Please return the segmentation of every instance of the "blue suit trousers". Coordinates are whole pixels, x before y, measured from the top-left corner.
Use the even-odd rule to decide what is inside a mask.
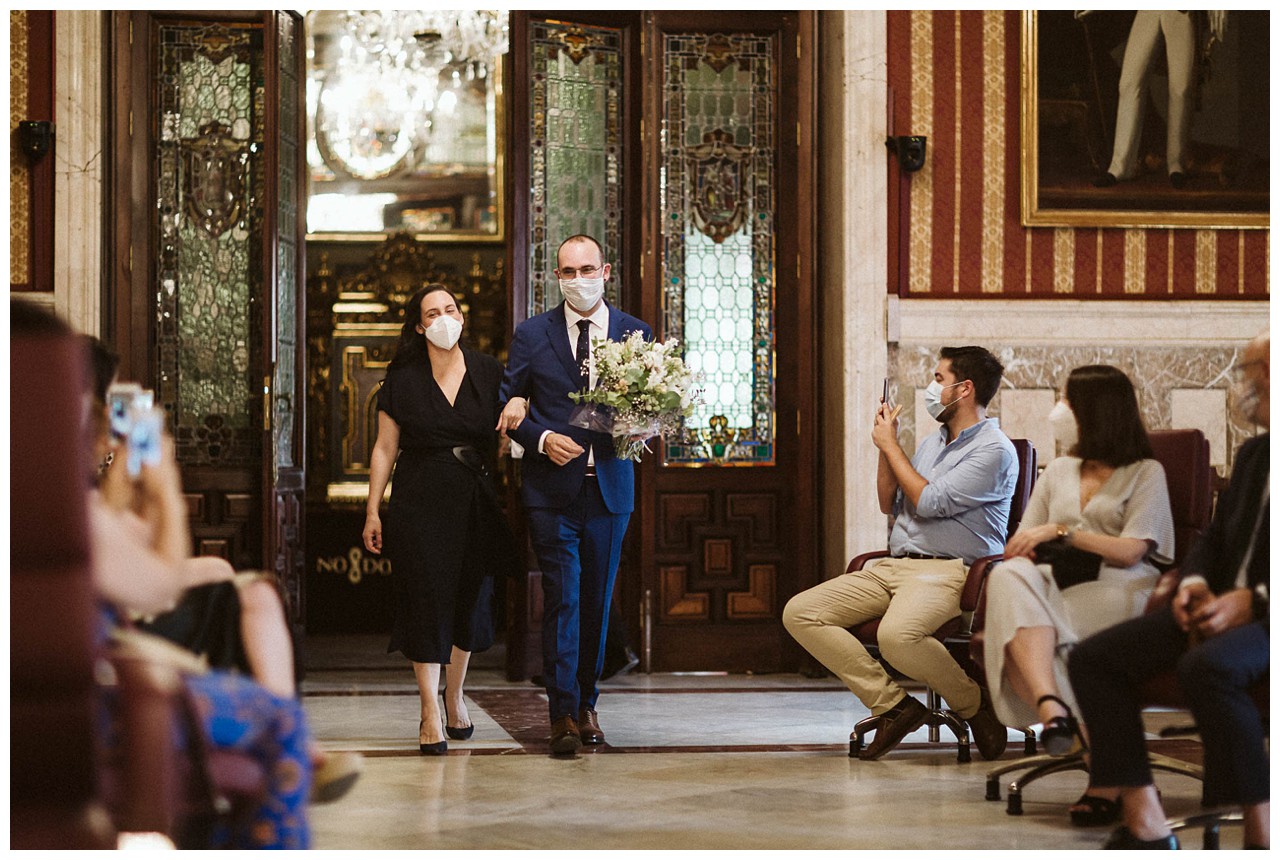
[[[630,513],[613,514],[606,507],[596,479],[588,476],[574,500],[565,508],[528,508],[527,513],[532,545],[541,570],[544,601],[542,627],[543,669],[551,721],[567,716],[577,717],[579,709],[594,708],[598,697],[597,682],[602,670],[609,608]]]

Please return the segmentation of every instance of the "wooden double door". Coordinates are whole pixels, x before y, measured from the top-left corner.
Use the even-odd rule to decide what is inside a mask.
[[[509,270],[513,273],[513,316],[517,323],[561,301],[552,270],[559,241],[579,231],[598,237],[614,270],[607,297],[652,324],[658,338],[684,343],[686,359],[704,374],[704,401],[680,438],[668,438],[638,465],[637,499],[616,588],[628,639],[649,671],[774,671],[796,668],[800,653],[780,623],[787,598],[818,581],[816,296],[813,277],[816,248],[815,175],[816,12],[686,12],[552,13],[514,12],[512,16],[512,221]],[[510,646],[530,644],[514,658],[513,674],[539,672],[533,627],[537,622],[536,572],[515,599]]]

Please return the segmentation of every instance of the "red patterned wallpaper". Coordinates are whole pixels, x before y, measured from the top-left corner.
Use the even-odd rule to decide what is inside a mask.
[[[1232,299],[1269,297],[1269,230],[1121,229],[1022,227],[1020,211],[1020,13],[1016,11],[916,11],[888,12],[889,72],[895,133],[928,135],[927,163],[919,173],[901,175],[906,186],[898,196],[897,252],[891,260],[891,286],[903,297]]]

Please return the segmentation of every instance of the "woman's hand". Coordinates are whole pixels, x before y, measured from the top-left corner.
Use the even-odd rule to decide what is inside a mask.
[[[382,550],[382,526],[379,514],[374,511],[366,514],[366,520],[362,535],[364,546],[369,552],[380,555]]]
[[[518,428],[525,418],[528,410],[528,401],[521,397],[512,397],[504,407],[498,421],[496,428],[504,438],[508,431]]]
[[[1022,528],[1010,539],[1005,548],[1004,554],[1005,558],[1024,557],[1035,561],[1034,547],[1040,543],[1056,539],[1060,525],[1056,523],[1046,523],[1041,525]]]

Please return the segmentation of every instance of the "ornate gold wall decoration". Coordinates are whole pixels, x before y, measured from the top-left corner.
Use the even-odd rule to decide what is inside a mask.
[[[12,10],[10,14],[11,121],[10,192],[11,284],[28,284],[30,279],[30,261],[29,256],[31,236],[30,185],[30,171],[24,156],[13,137],[19,121],[26,119],[28,82],[28,24],[26,11]]]

